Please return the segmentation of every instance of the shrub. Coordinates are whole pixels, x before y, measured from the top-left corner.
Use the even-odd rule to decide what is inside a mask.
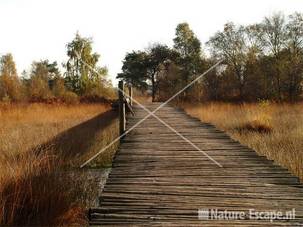
[[[62,78],[55,78],[53,84],[52,91],[53,95],[57,98],[62,98],[66,92],[65,84],[64,83],[64,79]]]
[[[88,83],[83,95],[82,96],[82,100],[91,101],[89,100],[93,101],[114,99],[116,95],[116,93],[112,86],[105,80],[101,80],[97,81]]]
[[[66,91],[62,96],[62,101],[68,104],[75,104],[79,103],[79,100],[77,94],[74,94],[76,93],[70,91]]]
[[[46,101],[51,98],[52,98],[52,95],[47,82],[43,79],[39,77],[32,77],[29,87],[29,96],[31,101]]]
[[[0,76],[0,98],[1,100],[6,99],[8,99],[12,101],[17,101],[21,100],[22,96],[22,87],[20,82],[17,76],[11,76],[4,75]]]
[[[11,101],[19,101],[21,98],[22,90],[20,81],[17,75],[17,73],[15,63],[11,54],[7,54],[0,57],[0,101],[3,99]]]

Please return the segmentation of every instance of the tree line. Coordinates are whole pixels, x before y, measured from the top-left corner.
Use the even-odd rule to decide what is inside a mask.
[[[157,43],[152,45],[145,50],[140,50],[127,53],[123,62],[122,72],[116,77],[142,90],[150,90],[154,100],[165,100],[182,88],[218,61],[222,59],[222,64],[180,95],[179,99],[192,101],[209,100],[234,101],[254,101],[263,100],[286,101],[297,101],[302,99],[303,73],[303,14],[297,13],[287,16],[277,13],[263,19],[260,23],[252,24],[247,26],[237,25],[231,22],[225,24],[223,30],[214,34],[206,44],[207,53],[201,48],[201,43],[188,24],[184,23],[177,25],[173,47]]]
[[[115,94],[114,90],[110,81],[107,77],[107,68],[98,66],[100,55],[92,51],[92,39],[88,38],[82,37],[77,33],[75,37],[71,42],[67,44],[67,51],[68,61],[62,64],[65,71],[61,73],[56,61],[52,62],[48,60],[33,61],[30,71],[23,71],[22,76],[18,76],[15,63],[12,54],[6,54],[0,57],[0,101],[11,102],[19,102],[23,101],[38,102],[58,102],[75,103],[79,101],[94,101],[108,99],[112,99]]]

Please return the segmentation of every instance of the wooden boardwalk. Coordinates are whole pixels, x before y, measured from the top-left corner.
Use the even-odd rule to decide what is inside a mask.
[[[219,167],[185,141],[181,139],[152,116],[125,137],[122,142],[113,162],[113,167],[106,184],[100,202],[100,207],[92,208],[90,212],[90,225],[133,226],[270,226],[303,226],[303,186],[298,183],[298,179],[290,174],[287,170],[262,156],[258,156],[253,150],[234,141],[223,132],[208,124],[203,123],[182,111],[167,105],[157,112],[157,115],[221,164],[223,168]],[[198,209],[213,209],[221,210],[242,211],[249,215],[249,208],[258,211],[287,211],[295,209],[295,220],[275,220],[271,222],[267,220],[254,220],[247,217],[243,220],[212,220],[204,218],[198,219]],[[135,116],[128,118],[128,128],[144,117],[147,113],[138,106],[134,106]],[[153,103],[146,106],[151,110],[155,109],[160,103]]]

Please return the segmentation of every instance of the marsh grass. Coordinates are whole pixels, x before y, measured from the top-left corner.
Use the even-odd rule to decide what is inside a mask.
[[[0,120],[1,124],[0,137],[0,225],[21,226],[27,225],[44,226],[85,226],[87,222],[85,213],[86,207],[85,201],[92,194],[85,189],[90,187],[92,182],[87,181],[85,171],[76,178],[66,173],[75,168],[89,156],[110,142],[118,133],[116,115],[108,106],[97,104],[83,104],[75,106],[38,104],[22,105],[4,105],[0,106]],[[94,165],[105,166],[110,164],[115,149],[114,145],[97,159]]]
[[[303,180],[303,103],[293,104],[278,104],[266,102],[252,104],[230,104],[226,103],[190,104],[181,104],[185,111],[191,115],[197,117],[202,121],[214,124],[219,128],[225,131],[233,138],[243,144],[247,145],[256,150],[259,154],[264,155],[290,170],[294,174]]]

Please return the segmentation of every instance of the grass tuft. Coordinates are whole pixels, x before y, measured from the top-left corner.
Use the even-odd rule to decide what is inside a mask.
[[[235,130],[239,131],[239,133],[242,133],[253,132],[261,134],[266,133],[271,133],[273,129],[268,125],[258,121],[259,120],[254,120],[249,122],[248,122],[235,128]]]

